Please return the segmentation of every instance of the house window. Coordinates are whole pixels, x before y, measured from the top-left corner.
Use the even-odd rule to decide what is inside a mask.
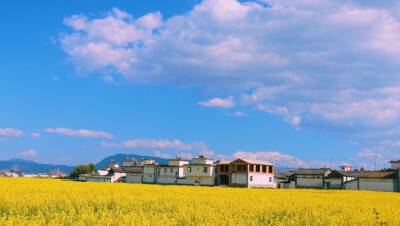
[[[178,171],[176,171],[176,176],[178,176]]]
[[[149,177],[152,178],[152,175],[150,173]]]
[[[272,177],[269,177],[269,182],[272,182]]]
[[[168,172],[167,171],[166,167],[165,169],[164,167],[164,173]]]
[[[218,173],[218,168],[216,166],[215,171],[215,173]]]
[[[268,170],[269,173],[273,173],[273,166],[267,166],[269,167]]]
[[[242,165],[237,165],[237,171],[240,171],[238,172],[242,171]]]
[[[256,165],[256,172],[260,172],[260,165]]]
[[[267,171],[267,166],[262,166],[262,172],[266,173]]]
[[[235,172],[235,165],[232,165],[232,172]]]
[[[208,170],[207,167],[203,167],[203,172],[206,173],[207,173]]]
[[[171,168],[170,171],[170,173],[173,173],[173,168]]]
[[[220,165],[220,172],[223,172],[225,167],[224,165]]]
[[[228,172],[229,170],[229,165],[225,165],[225,172]]]
[[[253,181],[253,176],[250,176],[250,181]]]
[[[247,171],[247,166],[245,165],[243,165],[243,171]]]
[[[254,170],[254,165],[250,165],[250,171],[253,172]]]
[[[187,172],[191,172],[192,168],[191,170],[191,167],[188,167],[187,170]]]

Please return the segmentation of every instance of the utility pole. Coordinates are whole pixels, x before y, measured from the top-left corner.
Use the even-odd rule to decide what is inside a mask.
[[[375,170],[374,171],[378,170],[377,169],[377,160],[378,156],[375,156]]]
[[[331,158],[331,165],[330,169],[333,170],[333,158]]]

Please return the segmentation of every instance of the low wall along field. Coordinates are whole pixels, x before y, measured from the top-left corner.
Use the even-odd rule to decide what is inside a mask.
[[[383,224],[392,225],[400,225],[400,194],[391,192],[312,190],[298,189],[294,190],[276,189],[257,189],[206,187],[182,186],[171,186],[113,183],[87,183],[49,179],[9,178],[0,178],[0,225],[31,224],[92,224],[111,225],[127,224],[164,225],[189,224],[193,225],[204,224],[227,224],[231,225],[256,224],[295,225],[303,224],[324,225],[332,224],[371,225]]]

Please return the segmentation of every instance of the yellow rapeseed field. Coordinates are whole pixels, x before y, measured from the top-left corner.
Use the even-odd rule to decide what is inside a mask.
[[[261,224],[286,225],[400,225],[400,194],[385,192],[314,190],[255,189],[181,186],[170,186],[135,184],[109,183],[91,183],[45,179],[5,178],[0,178],[0,225],[30,224],[105,225],[201,225],[257,225]]]

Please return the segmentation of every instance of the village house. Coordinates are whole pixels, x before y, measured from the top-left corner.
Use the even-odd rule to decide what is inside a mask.
[[[156,184],[156,175],[157,163],[154,161],[156,160],[148,159],[143,159],[143,178],[142,183]]]
[[[397,171],[382,171],[384,172],[376,171],[360,171],[358,175],[356,180],[350,181],[345,184],[346,190],[361,190],[382,191],[398,191],[397,178]]]
[[[349,182],[347,181],[355,180],[357,174],[355,174],[350,171],[338,171],[334,170],[329,176],[329,177],[326,181],[328,184],[328,189],[345,189],[345,183]]]
[[[212,186],[218,184],[217,175],[217,169],[216,164],[212,163],[214,159],[210,158],[206,158],[199,154],[199,158],[192,158],[193,164],[187,164],[183,165],[183,177],[179,177],[177,181],[178,184],[191,185],[197,185],[195,186],[202,185]]]
[[[295,188],[308,188],[323,189],[327,189],[329,186],[327,179],[331,171],[329,168],[313,169],[305,169],[299,168],[295,173]]]
[[[184,172],[183,165],[185,165],[189,164],[189,160],[186,160],[179,158],[178,155],[176,159],[169,159],[168,161],[168,165],[157,164],[156,169],[156,175],[155,173],[156,179],[156,183],[159,184],[177,184],[177,179],[179,178],[183,178],[184,176]]]
[[[230,165],[231,161],[219,161],[218,164],[218,177],[217,175],[218,181],[218,185],[230,185]]]
[[[274,173],[274,165],[266,161],[256,160],[241,159],[237,159],[229,163],[230,173],[230,186],[245,187],[275,187],[274,180],[273,181]]]

